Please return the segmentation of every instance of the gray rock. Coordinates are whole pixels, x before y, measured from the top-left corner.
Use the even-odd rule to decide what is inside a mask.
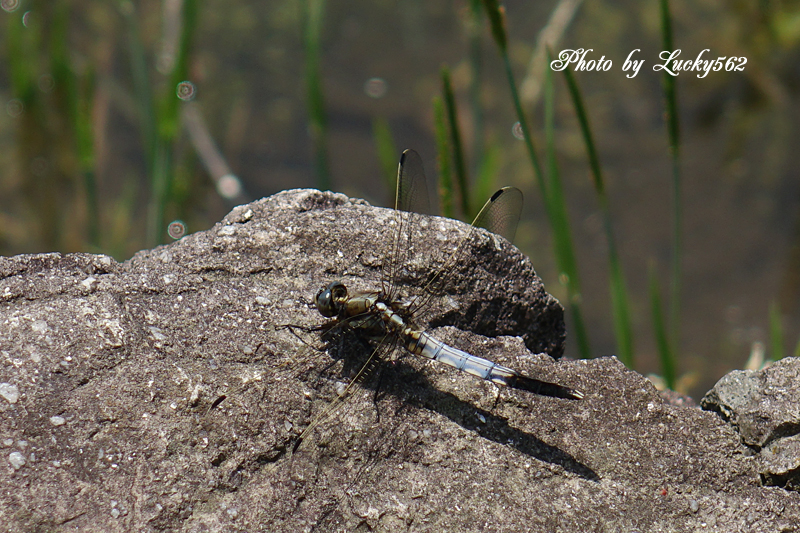
[[[299,433],[336,398],[361,362],[353,353],[369,354],[362,341],[349,337],[333,338],[328,351],[320,351],[320,334],[278,327],[287,324],[315,326],[323,320],[308,304],[319,286],[337,277],[357,289],[376,288],[392,228],[391,213],[329,192],[291,191],[237,208],[213,228],[139,254],[121,265],[106,256],[48,254],[0,258],[0,383],[7,384],[0,402],[0,444],[6,464],[0,467],[0,523],[5,531],[643,531],[795,531],[800,517],[798,493],[759,485],[759,459],[747,453],[736,432],[714,413],[665,402],[649,381],[612,358],[554,362],[563,350],[564,330],[561,307],[544,290],[527,259],[503,241],[479,231],[464,259],[419,324],[443,339],[531,375],[583,390],[586,399],[573,402],[502,388],[409,355],[373,365],[343,406],[316,426],[297,447]],[[402,279],[413,287],[466,232],[463,223],[427,218]]]
[[[702,408],[718,412],[738,433],[743,444],[757,456],[762,482],[766,485],[773,485],[795,490],[800,490],[800,400],[800,359],[791,357],[779,361],[761,370],[734,371],[720,379],[701,401]]]

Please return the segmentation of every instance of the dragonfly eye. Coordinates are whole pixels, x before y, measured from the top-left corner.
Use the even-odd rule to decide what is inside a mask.
[[[326,317],[334,317],[338,315],[341,307],[347,300],[347,290],[343,283],[337,281],[331,283],[327,286],[321,289],[317,294],[315,298],[316,307],[321,314]]]

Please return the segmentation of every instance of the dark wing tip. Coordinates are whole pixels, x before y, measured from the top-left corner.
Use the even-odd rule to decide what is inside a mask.
[[[407,157],[412,157],[417,154],[415,150],[411,149],[405,149],[401,155],[400,164],[402,166]]]
[[[540,395],[565,399],[579,400],[584,398],[584,394],[580,391],[556,384],[543,381],[523,376],[517,376],[516,379],[510,386],[517,389],[524,390]]]

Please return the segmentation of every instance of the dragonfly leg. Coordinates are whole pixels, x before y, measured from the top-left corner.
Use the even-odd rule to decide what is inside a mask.
[[[289,331],[302,343],[316,351],[325,351],[325,346],[318,347],[309,342],[296,332],[297,329],[306,333],[314,333],[331,329],[331,325],[327,324],[313,327],[292,324],[275,325],[276,330],[285,329]]]

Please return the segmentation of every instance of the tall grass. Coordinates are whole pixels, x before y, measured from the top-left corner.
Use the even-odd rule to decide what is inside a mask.
[[[772,362],[783,358],[787,355],[784,348],[784,337],[780,307],[776,300],[770,303],[769,312],[770,347],[769,355]]]
[[[388,191],[394,190],[397,171],[397,164],[398,150],[392,136],[391,130],[387,120],[383,117],[376,117],[372,122],[372,134],[375,141],[380,168],[382,177]]]
[[[654,313],[653,317],[665,381],[668,387],[675,388],[675,368],[680,345],[680,309],[682,245],[682,201],[680,167],[680,134],[676,79],[664,70],[662,77],[665,107],[665,122],[671,165],[672,203],[673,212],[672,219],[672,245],[670,277],[669,335],[665,340],[659,337],[658,330],[665,326],[654,321],[663,319],[663,315]],[[662,50],[667,51],[673,50],[672,26],[668,0],[660,0],[659,5],[662,36]],[[654,283],[655,277],[652,273]]]
[[[669,341],[662,310],[662,306],[655,266],[651,264],[648,277],[649,281],[649,294],[651,305],[652,320],[654,325],[654,330],[656,343],[662,368],[662,377],[667,387],[674,388],[676,380],[675,360],[669,347]]]
[[[180,131],[180,99],[177,93],[180,84],[188,78],[188,63],[192,42],[198,19],[198,0],[183,0],[182,9],[177,15],[181,18],[176,25],[180,30],[173,56],[161,60],[169,67],[163,84],[154,84],[150,75],[150,63],[143,45],[143,38],[134,4],[126,0],[118,0],[119,9],[127,24],[130,58],[134,84],[134,94],[139,112],[140,127],[150,181],[150,190],[146,238],[150,245],[161,243],[166,231],[166,211],[173,194],[172,184],[175,173],[175,147]]]
[[[317,187],[322,190],[327,190],[331,188],[331,182],[328,161],[327,138],[327,121],[325,109],[321,70],[321,36],[324,19],[325,0],[308,0],[302,4],[305,6],[304,19],[305,83],[309,122]]]
[[[438,182],[439,212],[443,217],[456,218],[453,202],[454,193],[453,186],[452,149],[448,130],[445,105],[440,97],[436,96],[432,101],[434,117],[434,132],[436,143],[438,173],[439,177]]]
[[[676,81],[675,77],[664,71],[662,78],[665,106],[665,115],[668,143],[671,162],[673,222],[673,238],[671,262],[670,295],[670,329],[669,346],[670,356],[674,362],[680,343],[680,304],[681,282],[682,239],[682,201],[680,167],[680,132]],[[659,4],[662,35],[662,49],[666,51],[674,50],[673,44],[672,25],[669,7],[669,0],[660,0]],[[669,387],[674,385],[668,382]]]
[[[21,188],[26,207],[37,215],[26,227],[29,239],[51,249],[61,249],[75,245],[74,237],[64,223],[66,214],[63,208],[65,202],[73,201],[71,181],[74,177],[76,118],[79,107],[76,78],[71,68],[66,32],[67,14],[65,2],[55,2],[42,5],[36,16],[24,17],[22,8],[8,18],[6,40],[11,91],[19,108],[17,136],[18,159],[30,169],[31,178],[25,180]],[[96,227],[96,223],[92,220],[89,225]]]
[[[553,232],[556,259],[561,278],[567,288],[570,308],[580,353],[584,357],[590,356],[590,346],[580,311],[580,288],[577,265],[568,224],[566,205],[561,188],[557,162],[555,157],[554,124],[554,94],[550,68],[545,69],[544,91],[545,129],[547,165],[543,172],[533,145],[531,131],[519,98],[508,52],[504,12],[495,0],[483,0],[490,23],[493,39],[500,53],[528,154],[539,185]],[[680,327],[680,269],[682,240],[681,225],[681,185],[679,167],[679,130],[677,97],[674,77],[664,73],[665,114],[671,160],[673,199],[673,244],[671,267],[669,330],[667,335],[654,269],[650,275],[650,294],[656,341],[659,350],[663,376],[668,387],[675,387],[676,351],[679,343]],[[613,231],[612,218],[598,156],[592,136],[588,118],[577,83],[569,69],[564,69],[564,74],[586,148],[594,186],[600,209],[608,245],[611,308],[619,356],[626,365],[633,368],[635,364],[629,297]],[[661,0],[660,9],[662,28],[663,50],[672,50],[672,35],[668,1]],[[548,51],[548,65],[552,54]]]
[[[559,278],[567,290],[569,307],[579,351],[581,357],[586,358],[591,356],[590,344],[581,309],[581,298],[579,277],[566,208],[554,159],[554,147],[552,143],[552,116],[553,110],[552,91],[550,101],[545,103],[545,114],[551,116],[548,157],[548,172],[545,174],[539,161],[533,142],[533,136],[519,96],[508,51],[504,12],[496,0],[482,0],[490,23],[493,38],[500,54],[528,156],[545,205],[545,209],[553,232],[556,261],[559,269]],[[546,82],[552,84],[552,80]]]
[[[612,217],[601,168],[592,133],[589,120],[577,82],[570,69],[564,69],[563,72],[578,121],[586,150],[593,183],[601,214],[608,248],[610,297],[613,322],[619,359],[630,368],[635,368],[632,327],[631,322],[629,297],[614,235]],[[548,65],[552,59],[552,52],[548,51],[547,57]]]
[[[455,182],[459,193],[461,213],[466,220],[471,220],[478,213],[471,198],[461,132],[458,122],[458,116],[455,97],[450,76],[449,69],[443,67],[441,72],[443,100],[445,105],[449,136],[453,159],[453,170]]]
[[[144,195],[148,204],[144,236],[133,237],[134,242],[143,240],[151,246],[159,243],[166,234],[166,214],[169,209],[178,209],[172,180],[177,172],[173,154],[180,137],[180,103],[175,87],[188,77],[188,61],[198,16],[198,0],[182,0],[178,13],[180,33],[173,36],[176,41],[169,68],[162,69],[162,79],[153,79],[154,54],[145,50],[135,3],[121,0],[90,6],[94,14],[113,25],[121,22],[129,61],[119,67],[129,70],[132,87],[110,80],[107,72],[99,73],[93,57],[75,49],[72,1],[54,0],[49,2],[21,2],[19,9],[9,15],[6,38],[12,94],[21,102],[23,111],[18,124],[17,156],[25,177],[27,208],[41,214],[30,221],[31,241],[46,249],[66,251],[88,249],[96,252],[116,250],[121,254],[137,231],[134,217],[126,221],[127,229],[121,234],[117,234],[121,206],[128,203],[128,197],[100,200],[102,184],[98,182],[96,144],[98,136],[94,116],[99,106],[121,102],[130,103],[122,113],[133,119],[138,127],[149,187]],[[36,161],[31,177],[26,170],[31,161]],[[114,222],[115,231],[103,230]],[[109,99],[109,87],[113,87],[114,97]],[[122,191],[136,190],[123,185]]]

